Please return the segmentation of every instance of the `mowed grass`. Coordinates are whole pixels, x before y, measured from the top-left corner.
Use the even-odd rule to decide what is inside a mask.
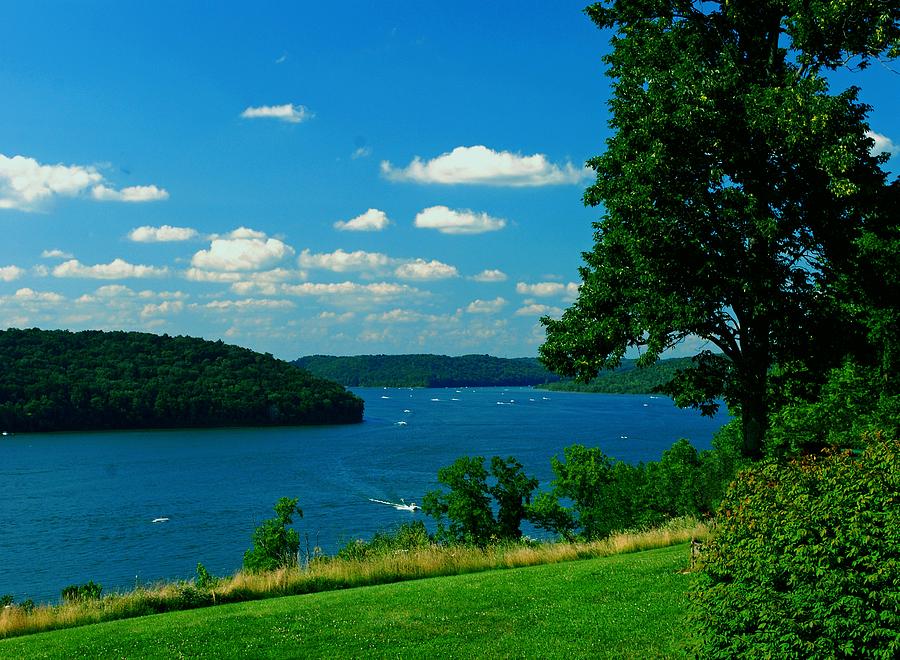
[[[685,619],[690,576],[678,572],[689,564],[689,546],[679,545],[662,549],[555,564],[469,574],[242,603],[142,617],[0,640],[0,658],[296,657],[404,657],[652,658],[684,656],[688,634]]]

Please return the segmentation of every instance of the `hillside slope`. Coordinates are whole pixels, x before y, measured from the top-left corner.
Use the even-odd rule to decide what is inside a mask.
[[[283,361],[236,346],[189,337],[130,332],[12,330],[0,331],[0,430],[11,432],[142,428],[349,423],[362,421],[363,401],[335,383],[320,379]]]
[[[500,358],[487,355],[468,355],[456,357],[426,354],[411,354],[407,355],[379,355],[337,356],[315,355],[300,358],[292,363],[320,377],[333,380],[345,386],[378,387],[526,386],[555,381],[560,378],[547,370],[536,358]]]
[[[689,628],[685,623],[691,577],[678,572],[688,564],[689,550],[685,545],[596,559],[431,579],[243,603],[143,617],[0,640],[0,657],[106,658],[235,657],[418,657],[653,658],[684,657]]]

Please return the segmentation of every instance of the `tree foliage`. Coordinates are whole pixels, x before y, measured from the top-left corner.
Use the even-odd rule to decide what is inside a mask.
[[[253,533],[253,546],[245,552],[243,562],[244,569],[253,572],[269,571],[297,565],[300,540],[298,531],[287,526],[292,524],[294,515],[303,518],[303,512],[299,507],[297,498],[282,497],[274,505],[275,517],[263,521]]]
[[[467,355],[455,357],[426,354],[411,354],[407,355],[309,356],[300,358],[292,363],[317,375],[350,387],[436,387],[489,386],[526,386],[558,381],[560,377],[551,373],[535,358],[500,358],[487,355]]]
[[[239,347],[188,337],[173,337],[133,332],[12,330],[0,332],[0,430],[18,432],[99,429],[338,423],[362,421],[363,402],[339,385],[315,377],[283,361]]]
[[[830,450],[797,458],[786,465],[772,460],[741,473],[729,490],[719,512],[717,532],[706,555],[706,564],[697,599],[697,620],[703,634],[701,657],[792,657],[897,658],[900,651],[900,442],[877,433],[869,437],[866,451]]]
[[[426,494],[423,501],[423,511],[438,522],[438,539],[451,542],[484,545],[493,540],[515,540],[521,536],[521,528],[532,493],[538,486],[538,481],[526,475],[522,465],[514,458],[492,457],[490,472],[485,468],[484,458],[464,456],[438,471],[438,481],[448,490],[434,490]]]
[[[685,439],[680,440],[664,453],[659,461],[632,465],[609,458],[599,448],[574,445],[565,448],[563,460],[554,457],[551,462],[555,477],[550,491],[540,492],[526,511],[526,518],[539,527],[558,534],[569,540],[592,540],[605,538],[611,534],[633,528],[658,525],[678,516],[708,516],[714,511],[740,462],[732,446],[733,427],[725,426],[715,437],[713,450],[699,452]]]
[[[604,218],[595,224],[595,245],[584,257],[580,295],[559,321],[545,317],[547,341],[541,348],[541,359],[554,371],[588,380],[601,369],[617,366],[629,347],[642,349],[641,365],[655,362],[663,352],[694,335],[716,349],[699,353],[693,365],[674,379],[668,389],[678,404],[713,414],[721,397],[742,419],[743,454],[759,459],[772,408],[772,366],[793,364],[815,384],[855,345],[862,355],[896,356],[896,308],[861,271],[866,260],[894,269],[888,279],[896,281],[897,221],[893,205],[899,185],[889,185],[881,166],[888,156],[873,153],[866,118],[869,108],[859,101],[856,88],[831,94],[825,73],[849,62],[861,68],[880,56],[896,57],[900,40],[900,6],[888,0],[818,2],[646,0],[612,0],[590,6],[586,12],[599,27],[614,29],[613,50],[605,59],[613,85],[610,126],[614,132],[604,153],[588,162],[598,175],[584,195],[585,204],[604,207]]]

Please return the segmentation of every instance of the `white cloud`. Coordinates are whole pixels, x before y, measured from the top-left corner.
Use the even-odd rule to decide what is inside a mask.
[[[169,193],[155,186],[134,186],[116,190],[106,185],[104,178],[94,166],[70,165],[45,165],[32,158],[17,155],[10,158],[0,153],[0,208],[32,211],[39,207],[40,203],[54,196],[72,197],[80,195],[90,189],[93,199],[103,201],[110,200],[139,202],[166,199]]]
[[[330,302],[342,304],[349,302],[366,305],[396,298],[405,298],[420,295],[421,291],[408,285],[384,282],[368,284],[361,284],[348,281],[337,283],[319,283],[283,284],[280,289],[282,293],[292,295],[317,297],[324,302]]]
[[[388,160],[381,163],[382,174],[392,181],[411,181],[421,183],[454,184],[475,184],[520,187],[578,183],[591,176],[591,170],[583,167],[579,168],[568,162],[561,167],[548,161],[544,153],[525,156],[507,151],[496,151],[482,145],[476,145],[470,147],[461,146],[425,162],[417,155],[406,168],[394,168]]]
[[[306,107],[302,105],[288,104],[268,106],[247,107],[240,116],[247,119],[266,118],[270,118],[290,123],[300,123],[308,120],[314,117],[314,114]]]
[[[469,279],[480,282],[502,282],[507,280],[507,276],[503,271],[496,269],[487,269],[469,278]]]
[[[95,200],[104,201],[134,202],[138,203],[142,202],[159,201],[168,199],[169,193],[165,190],[154,185],[140,186],[131,186],[116,190],[101,184],[95,186],[92,190],[92,196]]]
[[[21,268],[11,264],[10,266],[0,267],[0,281],[9,282],[18,279],[26,272]]]
[[[198,233],[196,229],[184,227],[176,227],[168,225],[163,225],[159,227],[145,226],[138,227],[129,232],[128,237],[131,241],[148,243],[159,242],[167,242],[186,241],[197,237]]]
[[[134,290],[124,285],[114,284],[116,285],[105,285],[98,288],[95,292],[95,296],[106,298],[132,297],[136,295]]]
[[[410,280],[421,280],[419,281],[446,279],[458,277],[458,272],[456,267],[434,260],[428,262],[422,259],[415,259],[415,260],[401,265],[396,268],[395,274],[398,278]]]
[[[338,221],[333,224],[334,228],[340,231],[380,231],[386,228],[391,223],[385,212],[374,208],[370,208],[363,214],[347,221]]]
[[[539,297],[562,296],[573,299],[577,297],[580,286],[578,283],[571,282],[567,284],[563,284],[558,282],[541,282],[533,284],[528,284],[520,281],[516,286],[516,292],[523,295],[527,295]]]
[[[0,153],[0,208],[27,210],[31,210],[40,202],[55,195],[66,196],[75,196],[104,179],[93,167],[74,165],[44,165],[32,158],[17,155],[10,158]]]
[[[249,298],[240,300],[225,300],[213,301],[205,305],[206,308],[216,310],[236,310],[259,309],[287,309],[296,307],[294,302],[286,300],[256,299]]]
[[[347,312],[339,314],[332,311],[324,311],[319,314],[317,318],[328,321],[333,321],[338,323],[342,323],[350,321],[355,317],[355,313],[351,312]]]
[[[249,271],[266,269],[294,254],[294,249],[277,239],[271,238],[266,239],[264,234],[242,227],[232,233],[229,238],[213,238],[209,250],[200,250],[193,255],[191,263],[196,268],[213,271]]]
[[[57,249],[43,250],[40,257],[49,259],[54,258],[70,259],[74,256],[70,253]]]
[[[239,282],[242,278],[242,274],[237,272],[224,272],[208,271],[197,268],[189,268],[184,273],[184,278],[190,281],[205,282],[230,283]]]
[[[873,154],[879,154],[883,152],[889,153],[891,157],[900,155],[900,144],[896,143],[888,137],[882,134],[877,133],[873,131],[867,131],[866,136],[874,141],[874,144],[871,150]]]
[[[519,308],[515,313],[516,316],[542,316],[546,315],[553,316],[560,316],[563,312],[562,308],[540,304],[531,304]]]
[[[367,146],[360,146],[352,152],[351,158],[355,160],[356,159],[368,157],[372,153],[372,149]]]
[[[466,311],[471,314],[490,314],[499,312],[508,302],[502,297],[498,297],[493,300],[485,300],[477,299],[473,301],[467,306]]]
[[[153,316],[163,316],[181,312],[185,304],[181,301],[177,300],[175,301],[166,301],[156,304],[151,303],[144,305],[140,313],[142,318]]]
[[[39,302],[56,303],[61,302],[66,299],[60,294],[52,292],[37,292],[30,288],[25,287],[17,290],[13,297],[16,301],[23,302]]]
[[[82,265],[77,259],[69,260],[55,267],[52,272],[55,277],[76,277],[98,279],[143,278],[150,277],[161,277],[168,274],[168,269],[142,265],[131,264],[119,258],[117,258],[108,264],[99,264],[91,266]]]
[[[381,253],[361,251],[361,250],[349,252],[339,249],[331,253],[313,253],[307,249],[303,249],[298,259],[300,267],[324,269],[336,272],[344,272],[366,270],[378,270],[390,266],[393,261],[390,257]]]
[[[478,234],[502,229],[506,224],[506,220],[492,217],[485,213],[479,213],[468,210],[452,210],[445,206],[439,205],[427,208],[417,214],[413,225],[419,228],[435,229],[441,233],[450,234]]]

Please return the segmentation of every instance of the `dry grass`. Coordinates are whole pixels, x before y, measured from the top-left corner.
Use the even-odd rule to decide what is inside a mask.
[[[240,572],[230,577],[220,579],[208,588],[200,588],[193,582],[167,583],[120,594],[111,594],[97,600],[56,605],[41,605],[30,611],[14,606],[0,610],[0,638],[163,612],[237,602],[425,578],[570,561],[659,548],[687,542],[693,537],[706,538],[708,531],[705,525],[692,518],[676,519],[658,529],[617,534],[601,541],[578,543],[561,543],[508,544],[484,548],[431,546],[423,549],[396,552],[362,560],[350,560],[325,557],[315,560],[306,568],[292,568],[257,574]]]

